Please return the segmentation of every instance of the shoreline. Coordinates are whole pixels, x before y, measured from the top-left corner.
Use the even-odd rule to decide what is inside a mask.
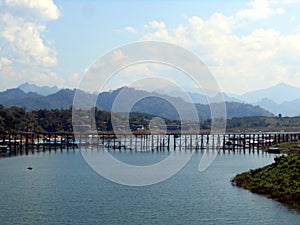
[[[300,154],[289,154],[291,155],[276,157],[275,162],[267,166],[239,174],[236,175],[231,181],[233,185],[238,187],[243,188],[253,193],[261,195],[274,200],[281,203],[287,207],[296,211],[300,213]]]

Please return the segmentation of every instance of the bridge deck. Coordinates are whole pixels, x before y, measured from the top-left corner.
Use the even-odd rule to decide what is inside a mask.
[[[1,152],[4,153],[4,149],[10,149],[6,153],[11,155],[31,151],[41,151],[61,149],[74,149],[78,147],[93,147],[107,149],[134,150],[143,151],[168,150],[192,150],[215,149],[231,150],[246,149],[262,149],[271,145],[283,142],[291,142],[300,140],[300,132],[259,132],[257,133],[237,133],[215,134],[196,134],[192,133],[174,134],[170,133],[166,134],[117,134],[93,134],[87,133],[83,134],[63,133],[6,133],[0,134],[0,145],[9,147],[7,148],[2,148]]]

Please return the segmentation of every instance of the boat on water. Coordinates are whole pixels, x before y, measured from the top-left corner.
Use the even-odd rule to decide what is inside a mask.
[[[269,153],[276,154],[280,154],[281,153],[281,149],[277,147],[271,147],[266,151]]]
[[[0,145],[0,150],[1,154],[9,154],[10,153],[10,149],[8,145]]]

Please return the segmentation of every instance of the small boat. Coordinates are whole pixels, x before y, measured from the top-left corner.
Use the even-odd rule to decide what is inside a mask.
[[[280,154],[281,153],[281,149],[280,149],[276,147],[271,147],[266,151],[269,153],[276,154]]]
[[[2,153],[9,154],[10,153],[10,149],[8,145],[0,145],[0,152]]]

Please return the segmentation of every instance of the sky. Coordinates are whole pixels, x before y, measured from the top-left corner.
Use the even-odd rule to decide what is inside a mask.
[[[300,0],[286,0],[222,1],[218,0],[206,1],[173,1],[169,0],[161,1],[120,1],[41,0],[0,0],[0,91],[15,87],[25,82],[33,83],[40,85],[74,88],[78,87],[85,74],[96,61],[106,54],[112,52],[115,57],[127,57],[123,53],[117,50],[120,46],[142,41],[161,41],[177,45],[186,49],[199,57],[212,74],[220,89],[225,92],[239,94],[272,86],[283,82],[300,88]],[[115,79],[108,84],[106,88],[114,88],[138,81],[142,77],[165,76],[178,85],[193,88],[193,83],[187,81],[179,70],[165,65],[154,65],[145,63],[144,65],[134,65],[119,72]],[[160,86],[164,88],[164,82],[155,83],[155,78],[151,86]]]

